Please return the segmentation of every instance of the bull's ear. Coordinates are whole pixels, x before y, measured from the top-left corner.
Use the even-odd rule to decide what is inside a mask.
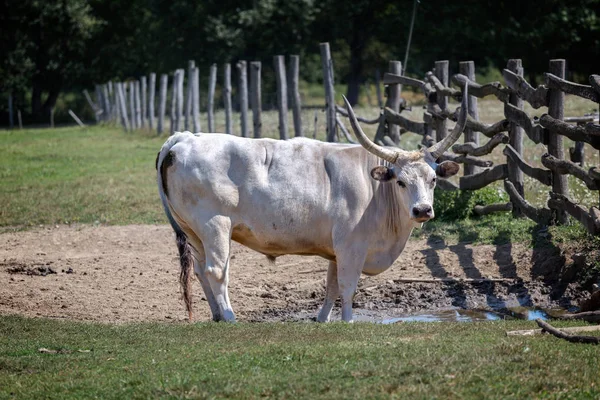
[[[459,170],[459,164],[453,161],[444,161],[438,165],[436,169],[436,175],[443,178],[447,178],[452,176],[456,174]]]
[[[395,174],[392,169],[384,166],[377,166],[371,170],[371,175],[373,179],[383,182],[387,182],[395,178]]]

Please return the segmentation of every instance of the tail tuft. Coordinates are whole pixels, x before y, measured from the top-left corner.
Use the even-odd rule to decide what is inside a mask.
[[[178,230],[176,232],[176,240],[180,258],[180,266],[181,266],[179,279],[182,291],[182,295],[188,314],[189,320],[192,321],[192,307],[191,284],[191,273],[193,262],[190,246],[185,235],[182,231]]]

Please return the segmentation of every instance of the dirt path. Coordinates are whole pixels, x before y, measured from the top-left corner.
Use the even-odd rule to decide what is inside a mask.
[[[178,286],[178,263],[173,234],[169,226],[59,226],[40,228],[25,232],[0,234],[0,313],[111,322],[142,321],[183,321],[186,317]],[[550,271],[557,272],[564,268],[566,258],[554,249],[535,252],[518,244],[498,246],[446,245],[441,241],[412,240],[392,268],[380,275],[361,279],[355,302],[356,307],[388,313],[408,312],[452,307],[481,308],[526,305],[550,306],[575,304],[579,296],[576,290],[557,285]],[[327,262],[317,257],[281,256],[274,265],[260,254],[235,244],[233,249],[230,290],[231,304],[240,320],[294,320],[314,316],[323,299]],[[199,284],[194,281],[195,316],[197,320],[209,320],[210,314]],[[443,278],[446,282],[432,283],[408,283],[399,280],[408,278]],[[483,278],[512,279],[505,282],[477,282]],[[447,282],[448,278],[468,278],[476,282]]]

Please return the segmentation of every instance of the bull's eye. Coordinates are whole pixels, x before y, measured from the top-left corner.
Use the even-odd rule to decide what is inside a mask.
[[[406,184],[405,183],[401,181],[397,181],[397,183],[400,187],[405,188],[406,186]]]
[[[433,187],[436,183],[436,178],[433,178],[431,182],[431,184]]]

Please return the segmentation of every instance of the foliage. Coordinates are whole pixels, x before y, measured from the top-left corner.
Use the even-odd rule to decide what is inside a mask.
[[[408,0],[393,3],[381,0],[360,0],[349,4],[338,0],[257,0],[249,3],[236,0],[209,0],[200,2],[145,0],[105,0],[26,1],[8,0],[0,6],[0,53],[0,92],[14,91],[16,107],[24,111],[32,101],[33,108],[46,112],[54,103],[58,91],[77,91],[111,79],[128,80],[150,72],[169,73],[193,59],[200,68],[202,80],[212,63],[236,62],[241,59],[263,61],[264,85],[273,86],[272,57],[277,54],[300,54],[302,62],[301,77],[308,82],[320,82],[322,73],[320,64],[318,42],[330,41],[332,47],[336,80],[347,85],[348,94],[358,95],[358,85],[374,80],[375,70],[386,71],[389,59],[402,59],[406,48],[413,2]],[[508,58],[522,58],[530,79],[540,77],[550,58],[566,58],[575,78],[586,80],[589,73],[597,73],[594,62],[600,57],[599,16],[600,0],[548,1],[541,4],[508,0],[461,3],[429,0],[419,3],[407,71],[409,75],[422,76],[437,59],[449,59],[452,67],[460,60],[474,60],[478,68],[503,69]],[[1,118],[6,122],[6,102],[4,98],[0,105]],[[35,90],[29,100],[23,94]],[[42,105],[42,93],[48,96]]]
[[[235,324],[202,323],[185,325],[163,324],[138,324],[110,325],[2,316],[0,322],[0,397],[31,398],[256,398],[459,398],[464,399],[557,398],[569,392],[569,398],[599,398],[600,376],[597,372],[596,348],[588,345],[575,345],[549,335],[507,337],[504,331],[536,328],[533,321],[503,321],[472,323],[405,323],[389,325],[366,323],[344,324],[287,323]],[[573,323],[557,322],[557,327],[573,326]]]
[[[475,205],[486,205],[496,203],[500,203],[509,201],[507,194],[496,186],[492,185],[475,191],[460,190],[454,191],[446,191],[436,188],[434,195],[434,202],[436,218],[442,221],[451,221],[462,220],[471,216]]]

